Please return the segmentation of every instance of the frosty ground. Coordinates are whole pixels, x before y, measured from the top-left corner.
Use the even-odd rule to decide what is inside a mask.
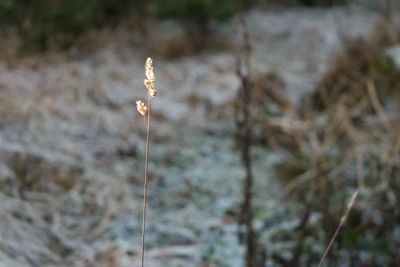
[[[238,228],[235,218],[241,199],[241,183],[244,175],[233,139],[235,125],[229,107],[239,87],[239,81],[235,75],[234,51],[207,52],[171,60],[149,55],[145,48],[133,48],[126,39],[109,41],[99,50],[87,56],[70,59],[62,54],[52,54],[21,59],[13,63],[0,62],[0,165],[2,189],[0,195],[0,266],[132,266],[132,262],[138,261],[141,220],[143,162],[145,136],[143,119],[135,112],[135,101],[144,96],[144,61],[147,55],[154,58],[159,95],[155,98],[150,159],[150,173],[146,262],[150,266],[243,266],[243,248],[237,240]],[[296,9],[271,11],[251,10],[245,14],[254,48],[252,64],[256,73],[276,72],[284,79],[291,103],[297,105],[304,94],[312,90],[319,76],[327,69],[331,58],[348,38],[368,34],[378,16],[367,10],[341,7],[333,10],[317,9]],[[279,214],[285,210],[275,203],[276,192],[280,190],[270,167],[281,155],[256,147],[254,149],[257,205],[265,208],[258,214],[264,221],[271,217],[283,227],[290,227],[291,221],[279,222]],[[238,43],[237,20],[219,25],[221,33],[234,43]],[[157,41],[157,28],[165,27],[160,23],[149,40]]]

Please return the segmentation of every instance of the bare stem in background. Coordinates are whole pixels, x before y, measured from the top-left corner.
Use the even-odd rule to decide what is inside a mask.
[[[357,197],[359,193],[359,190],[356,190],[353,194],[348,204],[345,212],[343,216],[341,217],[340,222],[336,230],[327,247],[318,265],[318,267],[321,267],[323,262],[327,256],[329,251],[333,244],[336,238],[347,219],[349,214],[355,203]]]
[[[242,55],[239,54],[236,60],[237,75],[241,82],[241,87],[238,93],[237,99],[236,120],[238,142],[240,147],[241,159],[245,172],[245,180],[243,186],[243,200],[239,223],[244,225],[246,229],[245,237],[246,249],[246,267],[253,267],[257,266],[256,259],[256,245],[254,231],[252,224],[252,194],[253,180],[251,154],[251,147],[252,133],[251,118],[252,92],[251,73],[250,54],[251,50],[250,39],[245,20],[242,16],[240,21],[243,32],[243,40]]]

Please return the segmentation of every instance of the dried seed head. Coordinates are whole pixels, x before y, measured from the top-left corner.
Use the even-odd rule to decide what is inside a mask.
[[[148,68],[146,67],[152,68],[153,64],[153,62],[151,58],[149,56],[146,60],[145,64],[146,68]]]
[[[154,72],[153,69],[153,62],[151,58],[147,58],[146,62],[145,63],[146,74],[147,80],[152,81],[150,82],[154,82],[155,78]]]
[[[146,73],[145,71],[146,77],[145,81],[144,79],[144,83],[145,87],[149,90],[149,95],[152,97],[156,96],[157,92],[154,85],[155,77],[153,69],[153,62],[151,58],[147,58],[145,65]]]
[[[136,100],[137,110],[141,115],[145,116],[147,113],[148,109],[144,103],[140,100],[138,100],[137,102]]]
[[[155,80],[155,76],[153,70],[150,71],[146,70],[146,76],[149,81],[154,82]]]
[[[150,81],[147,79],[145,79],[144,82],[145,87],[149,90],[151,89],[155,89],[154,87],[154,83]]]
[[[154,89],[149,89],[149,94],[151,97],[155,97],[157,95],[157,91]]]

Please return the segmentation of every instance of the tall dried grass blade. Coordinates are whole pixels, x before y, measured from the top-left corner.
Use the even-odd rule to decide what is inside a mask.
[[[336,230],[327,247],[324,253],[317,266],[320,267],[321,267],[331,248],[341,229],[344,225],[348,217],[348,216],[354,205],[359,192],[358,188],[353,194],[348,204],[345,212],[343,216],[341,217],[340,222]]]

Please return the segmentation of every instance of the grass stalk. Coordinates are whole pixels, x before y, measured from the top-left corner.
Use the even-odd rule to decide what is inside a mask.
[[[145,162],[144,181],[143,198],[142,219],[141,245],[141,267],[144,267],[145,242],[145,240],[146,220],[147,210],[147,200],[148,178],[148,159],[150,143],[150,129],[151,107],[151,98],[150,94],[148,94],[147,103],[148,110],[147,114],[146,129],[146,137],[145,158]]]
[[[359,193],[359,190],[356,190],[353,194],[347,206],[346,210],[344,214],[341,218],[340,222],[337,228],[326,249],[324,253],[317,266],[320,267],[321,267],[331,248],[341,229],[344,225],[349,215],[349,214],[353,207],[355,203],[357,197]]]
[[[153,63],[151,58],[147,58],[145,65],[146,71],[146,78],[143,83],[148,90],[147,95],[147,107],[143,102],[139,100],[136,102],[137,106],[137,110],[145,119],[146,134],[145,157],[144,183],[143,192],[142,222],[141,239],[141,251],[140,255],[141,261],[141,267],[144,267],[145,247],[145,234],[146,226],[147,204],[148,178],[149,149],[150,147],[150,129],[151,107],[151,101],[152,97],[156,96],[157,92],[154,85],[155,77],[153,70]]]

